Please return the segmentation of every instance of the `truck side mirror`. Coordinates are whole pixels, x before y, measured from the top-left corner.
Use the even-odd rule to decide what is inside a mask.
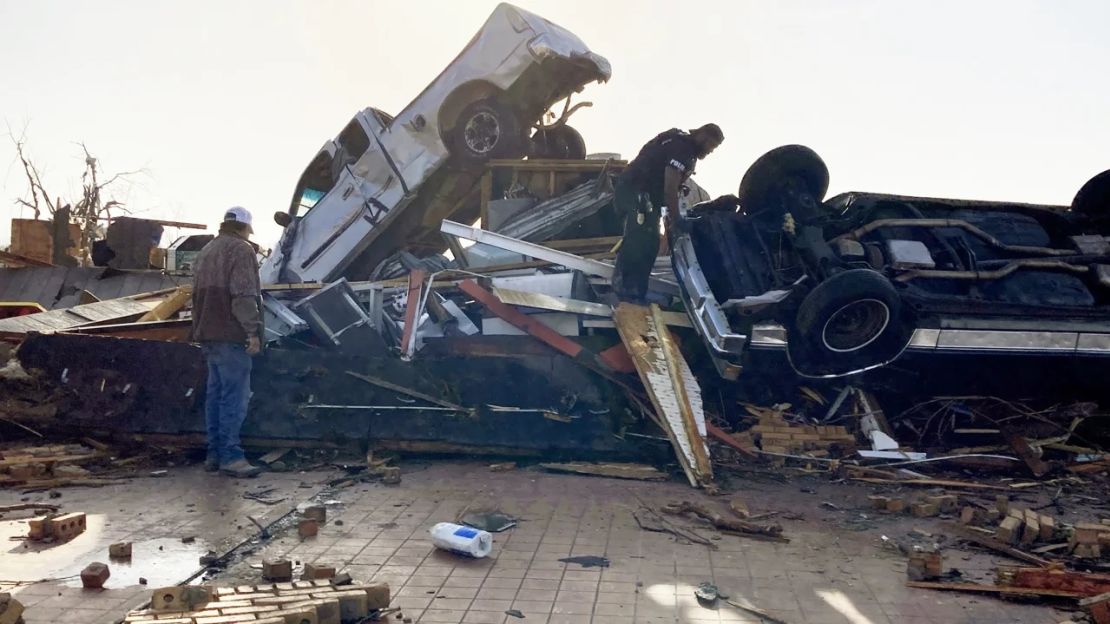
[[[286,212],[282,211],[274,212],[274,221],[280,226],[284,228],[288,226],[292,221],[292,217]]]

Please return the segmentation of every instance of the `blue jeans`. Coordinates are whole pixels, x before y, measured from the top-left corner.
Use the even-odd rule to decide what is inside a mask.
[[[252,367],[252,357],[247,354],[245,345],[233,343],[214,342],[201,344],[207,363],[206,418],[209,456],[217,457],[221,466],[244,458],[244,453],[240,445],[240,430],[246,416],[250,395],[250,378]]]

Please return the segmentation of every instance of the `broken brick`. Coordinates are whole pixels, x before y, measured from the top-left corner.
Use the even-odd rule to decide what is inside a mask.
[[[301,515],[305,518],[313,519],[321,523],[326,522],[326,507],[322,505],[313,505],[305,508]]]
[[[84,532],[86,528],[86,513],[71,513],[51,518],[47,522],[48,527],[47,531],[48,535],[52,536],[61,541],[67,541]]]
[[[1020,544],[1029,545],[1036,541],[1040,535],[1039,514],[1026,509],[1024,526],[1020,540]]]
[[[115,559],[132,559],[132,543],[129,542],[113,543],[109,547],[109,557]]]
[[[203,585],[193,585],[191,586],[178,586],[166,587],[153,590],[151,596],[151,608],[155,611],[161,612],[174,611],[186,611],[193,610],[216,599],[215,591],[211,586]]]
[[[1008,496],[1004,495],[996,495],[995,503],[995,507],[1000,513],[1004,515],[1008,513],[1009,509],[1009,500]]]
[[[1054,517],[1046,515],[1039,515],[1040,535],[1040,539],[1043,541],[1050,541],[1054,538],[1056,526]]]
[[[960,515],[960,523],[966,525],[971,525],[978,524],[981,516],[977,508],[970,506],[966,506],[962,508]]]
[[[387,608],[390,603],[390,589],[388,584],[383,582],[371,583],[364,587],[368,597],[368,608],[371,610],[379,610]]]
[[[99,562],[94,562],[87,565],[80,574],[83,587],[91,589],[100,589],[110,576],[110,570],[107,565]]]
[[[904,510],[906,505],[904,500],[900,499],[890,499],[886,505],[886,512],[891,513],[899,513]]]
[[[381,482],[386,485],[393,485],[400,484],[401,480],[401,469],[398,467],[384,467],[380,470],[381,478]]]
[[[1099,534],[1106,529],[1101,524],[1083,523],[1075,525],[1070,541],[1073,544],[1098,545],[1099,541]]]
[[[24,611],[24,607],[20,601],[12,597],[10,593],[0,593],[0,624],[15,624],[22,621],[22,615]]]
[[[873,509],[881,511],[885,511],[888,503],[891,499],[888,497],[876,495],[871,495],[867,497],[871,504]]]

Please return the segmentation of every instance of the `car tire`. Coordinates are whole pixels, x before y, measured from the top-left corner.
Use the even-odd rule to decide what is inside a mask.
[[[483,163],[491,159],[506,158],[518,158],[524,155],[524,141],[517,115],[508,107],[492,98],[471,103],[461,113],[453,130],[452,149],[453,154],[469,163]]]
[[[805,376],[834,377],[858,372],[886,364],[898,357],[907,344],[912,333],[912,324],[903,308],[900,296],[888,279],[880,273],[869,269],[853,269],[836,274],[816,286],[802,301],[788,336],[789,357],[796,370]]]
[[[554,128],[537,130],[531,139],[530,157],[540,159],[577,160],[585,159],[587,153],[585,141],[580,133],[572,127],[565,125]]]
[[[797,185],[800,192],[808,194],[816,205],[822,203],[828,188],[830,179],[828,167],[815,151],[803,145],[784,145],[769,151],[756,160],[744,174],[737,193],[739,204],[744,213],[750,215],[773,213],[778,219],[779,197],[789,185]]]

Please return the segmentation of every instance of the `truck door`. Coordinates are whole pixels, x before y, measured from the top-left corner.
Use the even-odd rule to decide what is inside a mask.
[[[305,280],[328,281],[341,276],[343,271],[368,243],[370,233],[404,194],[401,183],[388,158],[382,152],[375,135],[381,128],[380,121],[372,114],[364,112],[356,116],[340,135],[338,141],[340,148],[333,163],[336,185],[306,213],[299,223],[293,254],[286,269]]]

